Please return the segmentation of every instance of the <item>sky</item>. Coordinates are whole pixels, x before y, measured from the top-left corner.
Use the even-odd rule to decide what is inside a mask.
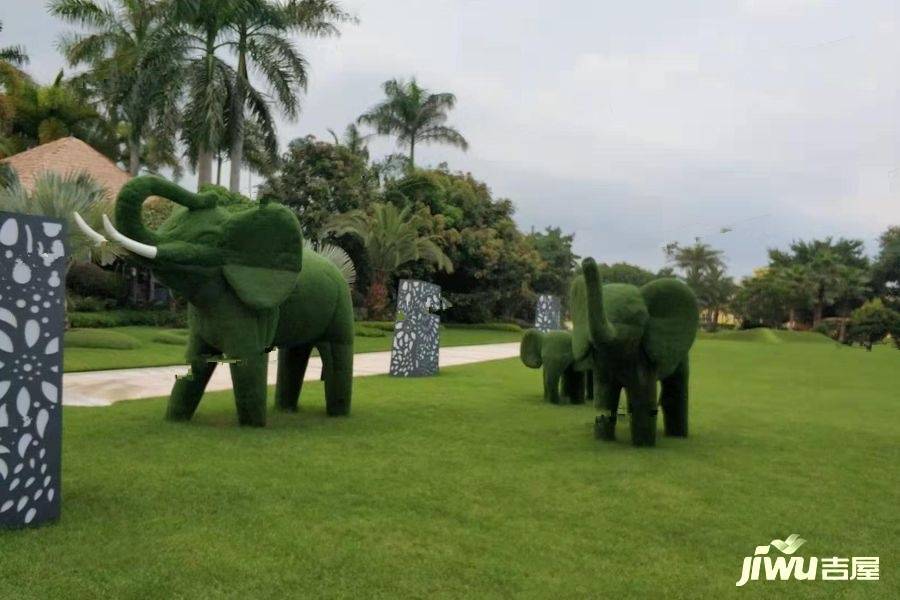
[[[550,0],[345,0],[342,5],[359,18],[335,39],[296,39],[310,63],[310,82],[299,119],[279,122],[281,143],[309,133],[328,140],[328,128],[339,131],[381,98],[380,84],[389,78],[414,76],[429,90],[455,92],[458,103],[449,120],[471,143],[468,152],[442,146],[416,148],[418,164],[447,164],[487,182],[495,195],[514,201],[517,221],[524,231],[555,226],[575,235],[575,252],[605,262],[627,261],[653,269],[666,265],[662,247],[669,242],[691,243],[697,237],[723,251],[731,273],[740,277],[765,264],[767,248],[787,246],[792,240],[829,236],[861,238],[874,255],[878,235],[900,219],[900,4],[894,0],[632,0],[628,2]],[[41,0],[0,0],[0,45],[25,44],[31,57],[30,72],[40,81],[50,81],[64,64],[55,46],[60,33],[72,28],[48,15]],[[374,158],[398,150],[391,139],[383,138],[369,144]]]

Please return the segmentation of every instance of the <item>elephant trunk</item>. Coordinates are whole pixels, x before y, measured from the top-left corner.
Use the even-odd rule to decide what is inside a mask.
[[[582,264],[587,300],[587,306],[588,324],[592,339],[597,343],[610,342],[616,337],[616,330],[613,324],[606,317],[603,299],[603,291],[598,268],[595,261],[589,257],[584,260]]]
[[[127,237],[145,244],[157,245],[159,241],[157,235],[143,224],[141,212],[144,201],[153,196],[159,196],[191,209],[210,208],[215,205],[215,196],[209,195],[192,193],[177,185],[159,177],[153,176],[141,176],[133,179],[123,186],[118,196],[115,207],[115,221],[119,230]]]

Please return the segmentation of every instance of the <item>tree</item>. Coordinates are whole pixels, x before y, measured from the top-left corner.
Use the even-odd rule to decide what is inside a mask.
[[[372,135],[362,135],[356,124],[351,123],[346,127],[343,138],[339,138],[337,134],[331,129],[328,130],[333,139],[336,146],[344,146],[354,154],[367,161],[369,158],[369,152],[367,144]]]
[[[789,319],[789,313],[791,302],[791,295],[790,284],[773,269],[763,268],[756,271],[753,276],[744,278],[734,295],[731,304],[732,309],[741,320],[744,327],[759,325],[772,328],[780,328],[785,321]]]
[[[575,235],[563,235],[561,228],[547,227],[545,232],[533,232],[528,236],[528,240],[537,252],[543,262],[541,269],[532,283],[532,287],[535,292],[556,295],[564,301],[568,296],[570,284],[575,271],[579,257],[571,250]]]
[[[492,320],[528,319],[533,316],[536,297],[532,286],[542,267],[542,260],[531,242],[519,229],[513,218],[514,207],[510,199],[494,199],[488,186],[467,173],[452,173],[444,169],[407,171],[406,177],[386,182],[383,195],[384,199],[401,207],[409,207],[426,222],[427,229],[455,265],[453,273],[435,272],[427,266],[411,265],[407,274],[412,277],[431,279],[441,286],[453,306],[444,314],[448,319],[463,322],[484,322]]]
[[[326,227],[337,235],[354,235],[361,240],[367,252],[369,264],[374,274],[367,298],[369,318],[384,318],[388,297],[387,287],[391,277],[402,266],[408,263],[421,260],[446,272],[453,272],[453,264],[432,237],[420,233],[423,226],[421,217],[413,214],[409,208],[398,209],[394,204],[376,203],[371,206],[369,211],[357,210],[335,216]]]
[[[876,298],[864,304],[852,312],[848,329],[848,340],[857,342],[865,346],[870,352],[874,343],[880,342],[890,335],[896,339],[900,336],[900,314],[886,307],[881,300]]]
[[[14,109],[14,117],[9,126],[10,135],[15,138],[16,145],[23,149],[32,147],[65,137],[73,136],[83,140],[113,159],[117,159],[113,128],[94,108],[84,101],[60,72],[51,85],[39,86],[27,80],[11,97]]]
[[[830,237],[823,240],[799,241],[792,243],[787,253],[773,248],[769,250],[770,266],[780,272],[785,279],[793,282],[797,289],[796,298],[803,300],[810,299],[813,313],[812,319],[814,328],[819,325],[827,309],[833,307],[844,314],[860,303],[867,289],[869,262],[863,251],[863,241],[842,239],[835,241]]]
[[[282,158],[279,171],[270,177],[260,191],[260,195],[272,198],[291,208],[297,214],[305,239],[322,240],[327,233],[325,227],[333,215],[366,208],[377,198],[378,176],[365,160],[345,147],[322,142],[311,136],[293,140]]]
[[[873,266],[872,280],[873,290],[882,297],[887,305],[895,310],[900,309],[900,226],[891,226],[879,237],[879,254]]]
[[[87,33],[73,33],[62,36],[60,45],[71,66],[87,65],[89,69],[82,77],[82,85],[106,107],[108,118],[117,124],[126,141],[128,172],[135,177],[139,173],[143,163],[153,168],[175,164],[174,138],[179,121],[177,77],[177,62],[162,59],[168,41],[170,3],[160,0],[118,0],[113,4],[91,0],[53,0],[49,6],[52,14],[87,29]]]
[[[669,244],[663,249],[668,258],[683,274],[684,281],[696,294],[700,306],[706,315],[708,326],[713,330],[717,327],[719,315],[722,309],[730,300],[736,287],[732,279],[726,276],[725,264],[722,258],[722,251],[713,249],[710,245],[701,242],[699,237],[692,246],[681,246],[676,243]]]
[[[661,277],[672,276],[667,272],[660,272],[656,274],[650,271],[638,266],[623,262],[611,264],[602,263],[598,264],[598,271],[603,283],[618,283],[634,285],[640,287],[653,280]]]
[[[29,59],[25,50],[22,46],[16,45],[12,46],[0,47],[0,159],[13,154],[18,150],[14,139],[10,137],[10,124],[15,115],[15,106],[14,97],[19,94],[28,77],[19,69],[28,63]],[[3,29],[3,24],[0,20],[0,33]]]
[[[232,19],[225,25],[225,45],[233,51],[237,59],[235,86],[230,107],[230,190],[239,192],[244,143],[243,128],[245,111],[249,110],[259,122],[265,124],[264,131],[274,131],[270,106],[274,104],[289,118],[295,118],[299,110],[299,93],[305,90],[307,82],[307,63],[290,39],[290,35],[299,33],[321,36],[338,34],[337,25],[352,19],[337,3],[331,0],[293,0],[286,3],[263,0],[230,0],[233,5]],[[268,96],[255,89],[250,79],[251,69],[260,74],[272,92]],[[276,152],[275,140],[273,136],[266,141],[272,144],[271,152]]]
[[[451,145],[464,150],[468,150],[468,143],[461,133],[452,127],[445,125],[448,117],[447,113],[455,107],[457,97],[450,93],[432,93],[418,85],[415,77],[408,82],[394,78],[382,84],[386,99],[369,110],[358,118],[358,123],[373,126],[379,135],[396,135],[399,145],[409,147],[409,158],[411,167],[415,165],[415,148],[417,143],[437,143]]]

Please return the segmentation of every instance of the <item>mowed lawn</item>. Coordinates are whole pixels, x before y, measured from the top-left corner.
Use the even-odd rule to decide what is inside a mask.
[[[300,414],[273,414],[268,429],[237,428],[230,393],[210,394],[191,424],[163,423],[164,400],[125,402],[106,409],[66,409],[62,521],[36,530],[0,533],[0,598],[335,598],[616,598],[825,597],[894,598],[898,596],[900,352],[884,346],[871,353],[827,343],[764,343],[702,340],[694,348],[690,439],[660,438],[656,449],[633,448],[621,423],[619,441],[605,444],[592,438],[593,407],[545,405],[541,400],[540,375],[512,360],[448,369],[437,378],[402,380],[380,377],[357,379],[352,417],[328,420],[324,415],[321,383],[306,383]],[[756,546],[796,533],[808,540],[797,556],[881,556],[881,582],[758,582],[736,589],[742,561]]]
[[[186,340],[186,330],[175,330],[153,327],[133,326],[90,330],[100,341],[106,333],[122,334],[139,343],[137,347],[127,349],[102,347],[96,348],[66,346],[64,354],[64,370],[70,372],[176,365],[185,363],[185,346],[182,340]],[[518,342],[521,338],[521,332],[480,329],[465,329],[443,328],[441,332],[441,345],[445,347],[454,346],[512,342]],[[385,333],[381,337],[356,336],[353,347],[357,353],[391,350],[392,333]]]

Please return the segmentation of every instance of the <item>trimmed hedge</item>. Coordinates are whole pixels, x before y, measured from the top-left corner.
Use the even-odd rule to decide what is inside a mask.
[[[166,344],[183,346],[187,344],[188,336],[188,331],[164,331],[154,336],[151,341]]]
[[[66,346],[82,348],[100,348],[105,349],[128,350],[135,349],[141,346],[141,342],[136,338],[120,332],[99,330],[95,329],[74,329],[64,333],[64,341]]]
[[[517,324],[511,323],[493,322],[495,323],[452,323],[444,324],[445,328],[452,329],[483,330],[514,332],[522,332],[523,328]]]
[[[124,310],[119,310],[96,312],[80,312],[76,311],[68,313],[70,325],[75,328],[101,328],[131,326],[156,326],[182,328],[187,327],[187,317],[186,312],[173,312],[165,309],[159,310]]]

